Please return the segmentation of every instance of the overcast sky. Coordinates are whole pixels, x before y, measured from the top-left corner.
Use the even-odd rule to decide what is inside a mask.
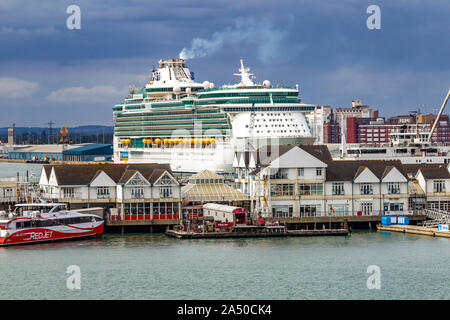
[[[364,103],[379,109],[382,116],[404,114],[419,108],[423,112],[437,112],[450,86],[450,0],[397,0],[377,1],[351,0],[331,1],[301,0],[286,1],[242,0],[238,1],[192,0],[115,0],[49,1],[0,0],[0,126],[44,126],[49,120],[69,126],[95,124],[112,125],[112,106],[127,95],[129,83],[141,88],[148,81],[152,66],[158,66],[158,59],[178,57],[183,48],[194,57],[187,61],[198,82],[207,80],[218,85],[233,83],[237,80],[232,74],[238,70],[240,57],[255,74],[257,83],[269,79],[272,84],[299,85],[302,102],[339,107],[350,106],[353,99],[362,99]],[[81,8],[81,30],[70,30],[66,27],[67,7],[74,4]],[[381,30],[369,30],[365,23],[369,15],[365,9],[373,3],[381,8]]]

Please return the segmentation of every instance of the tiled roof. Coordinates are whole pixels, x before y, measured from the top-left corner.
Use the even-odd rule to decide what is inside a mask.
[[[310,154],[318,159],[323,162],[326,163],[333,161],[331,154],[327,146],[323,145],[298,145],[298,148],[299,147]]]
[[[426,166],[422,167],[419,169],[425,179],[450,179],[450,174],[445,165],[441,164],[443,165],[431,166]]]
[[[50,165],[44,165],[43,169],[46,175],[47,181],[49,180],[52,168],[52,166]]]
[[[328,168],[326,169],[327,175],[326,180],[331,181],[353,181],[360,174],[362,170],[366,167],[376,175],[380,180],[384,178],[390,170],[394,167],[406,178],[408,177],[399,160],[386,161],[382,160],[337,160],[328,163]]]
[[[294,145],[278,145],[270,146],[272,145],[267,145],[262,147],[261,147],[257,150],[257,154],[258,158],[257,161],[258,165],[263,165],[268,164],[290,150],[296,146]]]
[[[445,164],[403,164],[405,169],[411,176],[415,176],[420,169],[425,179],[450,179],[450,174]]]
[[[166,171],[172,174],[172,172],[169,164],[159,164],[151,163],[149,164],[72,164],[50,165],[45,165],[44,169],[47,173],[48,168],[54,168],[58,185],[88,185],[103,171],[114,181],[119,184],[124,183],[137,171],[138,171],[151,183],[153,183]]]

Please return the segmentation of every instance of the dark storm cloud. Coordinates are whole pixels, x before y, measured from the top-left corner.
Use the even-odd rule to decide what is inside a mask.
[[[380,109],[382,114],[401,113],[422,105],[439,106],[443,95],[449,87],[450,23],[450,2],[446,0],[426,1],[411,0],[371,1],[358,0],[336,1],[315,1],[311,0],[275,1],[250,0],[244,1],[86,1],[34,1],[0,0],[0,79],[14,89],[14,94],[4,94],[0,98],[0,107],[6,109],[14,105],[16,109],[1,120],[0,127],[13,122],[30,124],[48,119],[48,113],[66,124],[112,123],[111,106],[124,96],[130,82],[142,87],[148,79],[150,69],[161,58],[177,57],[183,48],[192,48],[194,39],[212,41],[222,34],[218,48],[201,57],[188,60],[189,65],[196,74],[197,81],[210,80],[218,85],[235,81],[231,73],[238,71],[240,57],[249,65],[259,81],[270,79],[272,83],[294,84],[299,83],[303,100],[308,103],[347,106],[357,98]],[[66,25],[66,7],[72,4],[80,5],[82,18],[81,30],[67,30]],[[378,4],[381,8],[381,30],[367,30],[366,25],[368,4]],[[271,49],[267,55],[261,48]],[[66,102],[61,95],[67,95]]]

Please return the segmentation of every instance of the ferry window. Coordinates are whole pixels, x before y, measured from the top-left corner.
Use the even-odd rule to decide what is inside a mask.
[[[21,221],[22,228],[27,228],[31,227],[31,221],[23,221],[22,223]]]
[[[40,220],[39,222],[38,220],[37,226],[40,227],[47,227],[55,225],[55,223],[51,220]]]

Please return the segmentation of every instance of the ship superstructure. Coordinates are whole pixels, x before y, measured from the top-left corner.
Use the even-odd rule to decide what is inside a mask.
[[[314,110],[315,106],[301,103],[298,87],[272,86],[267,79],[261,85],[253,82],[254,76],[241,60],[241,66],[237,74],[241,79],[240,83],[216,88],[214,83],[206,81],[200,83],[194,82],[194,77],[183,59],[159,60],[159,68],[152,70],[151,81],[138,91],[132,88],[128,97],[122,102],[113,107],[115,125],[114,140],[114,161],[136,163],[160,162],[169,163],[174,171],[183,172],[196,172],[205,169],[221,172],[231,172],[234,152],[259,147],[265,144],[311,143],[313,139],[304,112]]]
[[[389,144],[385,146],[380,146],[376,147],[370,146],[358,146],[350,147],[343,143],[340,149],[340,158],[349,159],[398,160],[406,164],[422,164],[439,163],[446,164],[450,163],[450,146],[446,145],[441,145],[437,143],[432,143],[432,137],[435,132],[438,121],[450,97],[450,89],[445,98],[435,121],[430,131],[417,125],[414,129],[405,125],[389,132]]]

